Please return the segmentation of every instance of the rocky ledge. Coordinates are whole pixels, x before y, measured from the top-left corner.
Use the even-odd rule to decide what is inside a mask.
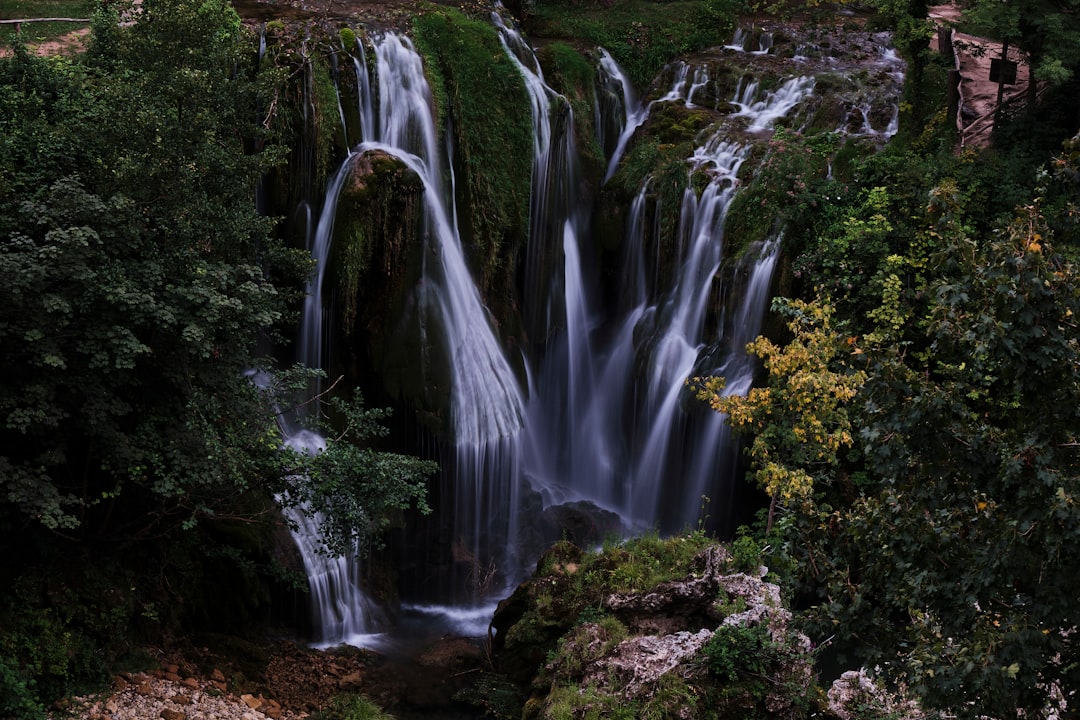
[[[497,666],[515,684],[524,700],[521,717],[526,720],[578,717],[740,720],[751,716],[758,719],[853,718],[858,707],[904,709],[907,717],[918,717],[914,708],[883,692],[864,672],[847,673],[827,692],[817,684],[812,641],[793,626],[791,612],[784,607],[779,586],[771,581],[753,547],[736,544],[734,552],[697,534],[664,540],[648,537],[608,546],[601,552],[587,553],[568,542],[557,543],[541,560],[535,575],[499,606],[493,622]]]

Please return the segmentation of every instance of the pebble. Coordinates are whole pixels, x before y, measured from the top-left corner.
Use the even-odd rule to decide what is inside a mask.
[[[283,709],[276,701],[247,695],[242,698],[220,691],[214,684],[224,684],[217,680],[203,684],[193,678],[180,681],[143,675],[139,675],[114,683],[114,690],[108,694],[73,699],[71,707],[63,716],[77,720],[265,720],[300,720],[307,717],[306,713],[297,714]]]

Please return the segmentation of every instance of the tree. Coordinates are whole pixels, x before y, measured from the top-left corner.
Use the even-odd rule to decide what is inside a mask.
[[[790,317],[788,327],[794,338],[781,349],[766,337],[759,337],[747,346],[747,351],[761,358],[768,375],[768,386],[753,389],[745,396],[725,394],[723,378],[696,379],[698,398],[708,401],[713,410],[727,414],[729,423],[737,431],[754,435],[749,451],[757,482],[771,498],[767,531],[771,530],[777,501],[804,503],[812,497],[815,482],[825,481],[837,463],[837,453],[852,442],[851,429],[845,406],[854,396],[865,375],[835,363],[845,344],[830,326],[832,308],[827,302],[817,303],[778,299],[772,308]]]
[[[1080,66],[1080,35],[1076,32],[1080,24],[1080,3],[1075,0],[1012,0],[1006,3],[995,0],[973,0],[964,10],[964,18],[977,31],[1002,42],[1018,47],[1025,52],[1032,75],[1036,80],[1059,86],[1073,77]],[[1029,107],[1035,108],[1037,87],[1035,83],[1029,83]]]
[[[1074,268],[1053,250],[1040,200],[1019,208],[1011,223],[982,242],[971,239],[952,212],[941,215],[935,228],[942,245],[931,265],[938,271],[922,288],[930,299],[925,314],[859,355],[867,378],[851,410],[860,452],[846,468],[858,481],[820,493],[810,511],[793,522],[795,552],[806,561],[806,590],[820,598],[813,614],[820,632],[835,633],[856,647],[864,663],[882,665],[930,705],[966,717],[1039,711],[1049,703],[1052,689],[1076,687],[1078,653],[1072,637],[1080,586],[1072,569],[1080,549],[1078,447],[1080,429],[1080,355],[1075,318],[1080,309],[1080,285]]]
[[[0,288],[0,542],[7,547],[0,574],[0,684],[45,700],[106,676],[104,666],[138,630],[166,635],[187,622],[243,632],[268,594],[270,532],[282,523],[274,495],[307,500],[314,509],[347,509],[327,532],[331,547],[360,542],[385,527],[389,514],[420,500],[432,464],[374,450],[383,411],[363,411],[356,402],[341,406],[347,431],[314,459],[283,447],[277,415],[289,392],[288,373],[269,391],[256,386],[251,374],[275,369],[256,353],[292,326],[310,258],[274,237],[274,220],[256,213],[254,191],[260,174],[285,156],[269,100],[281,75],[253,67],[254,43],[224,0],[146,0],[119,24],[116,17],[98,16],[90,51],[82,62],[35,58],[20,47],[0,64]]]

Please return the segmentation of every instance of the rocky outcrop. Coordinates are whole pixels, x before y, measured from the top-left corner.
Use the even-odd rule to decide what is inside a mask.
[[[696,535],[665,540],[641,539],[606,548],[602,553],[585,553],[564,542],[556,546],[541,560],[537,574],[500,605],[493,622],[497,663],[531,694],[525,706],[525,718],[574,717],[593,712],[605,717],[626,715],[688,719],[706,716],[716,718],[790,718],[804,713],[814,681],[809,639],[790,627],[791,613],[782,606],[779,587],[765,580],[766,569],[737,567],[727,548]]]
[[[907,720],[921,720],[927,716],[914,701],[890,693],[879,684],[864,670],[846,672],[833,682],[827,694],[829,711],[841,720],[856,720],[862,717],[895,717]]]

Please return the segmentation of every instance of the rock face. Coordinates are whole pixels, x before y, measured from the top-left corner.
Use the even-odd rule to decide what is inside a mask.
[[[559,543],[541,560],[536,575],[499,606],[493,624],[497,666],[516,681],[527,693],[524,718],[580,717],[594,712],[601,717],[714,718],[805,718],[814,682],[809,639],[789,627],[790,613],[781,606],[779,587],[764,580],[765,568],[742,573],[725,547],[695,536],[665,540],[645,539],[607,548],[601,553],[587,554],[567,543]]]

